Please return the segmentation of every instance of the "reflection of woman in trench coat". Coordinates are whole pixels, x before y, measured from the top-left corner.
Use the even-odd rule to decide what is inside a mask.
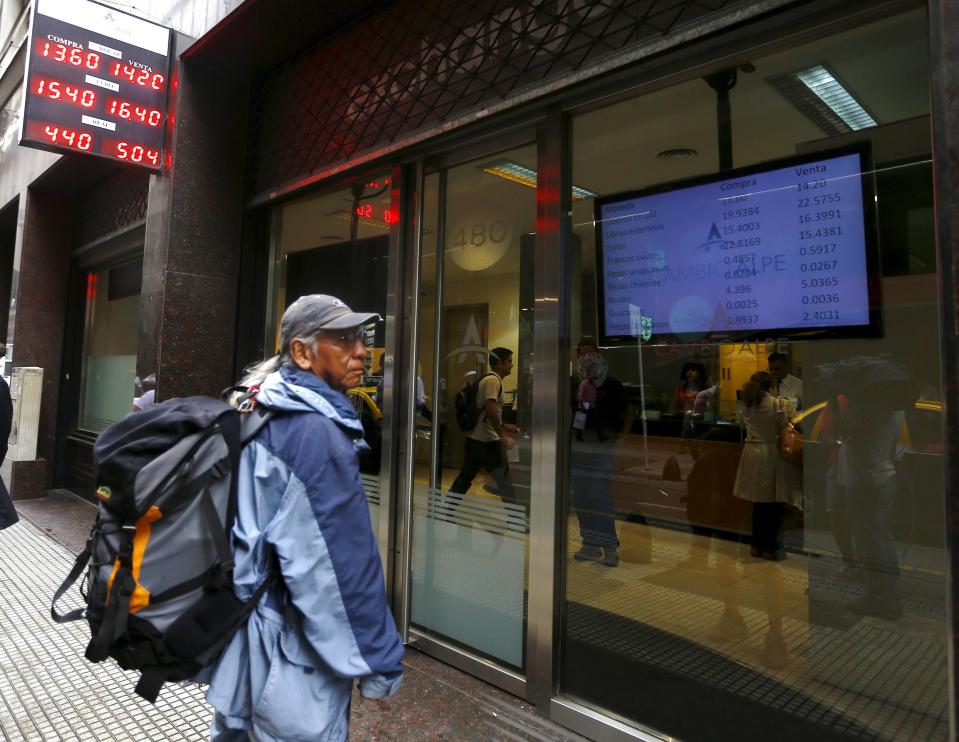
[[[779,457],[778,444],[779,430],[783,420],[796,414],[795,408],[785,399],[777,398],[770,393],[773,378],[766,372],[758,372],[744,385],[740,415],[746,430],[745,446],[739,463],[733,494],[737,497],[754,503],[752,518],[752,555],[774,560],[785,558],[781,535],[782,522],[787,504],[799,507],[801,503],[801,488],[796,485],[794,471]]]
[[[0,376],[0,464],[6,456],[9,436],[11,431],[13,410],[9,387],[4,379]],[[0,529],[13,525],[19,519],[5,484],[0,478]]]

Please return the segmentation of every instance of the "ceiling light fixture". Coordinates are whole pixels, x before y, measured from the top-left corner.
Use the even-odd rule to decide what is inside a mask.
[[[535,170],[530,169],[508,160],[500,160],[485,165],[479,168],[483,171],[529,187],[536,188],[537,174]],[[574,201],[589,198],[595,198],[598,194],[576,186],[572,186],[572,197]]]
[[[823,63],[797,71],[770,77],[765,80],[827,135],[835,136],[879,125],[876,120],[840,80],[837,74]]]
[[[692,157],[698,156],[698,152],[696,149],[687,147],[675,147],[662,150],[657,154],[657,158],[666,159]]]
[[[798,78],[853,130],[857,130],[877,126],[877,122],[839,81],[833,73],[823,65],[818,65],[795,73]]]

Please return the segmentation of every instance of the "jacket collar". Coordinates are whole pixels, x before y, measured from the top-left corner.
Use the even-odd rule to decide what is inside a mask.
[[[268,376],[260,386],[257,401],[272,409],[294,412],[317,412],[329,418],[345,429],[355,438],[363,435],[363,427],[346,395],[340,391],[332,389],[323,379],[309,372],[294,368],[283,367]]]

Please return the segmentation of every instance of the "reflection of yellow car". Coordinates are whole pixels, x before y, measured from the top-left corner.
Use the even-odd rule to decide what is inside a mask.
[[[381,422],[383,415],[374,398],[377,391],[376,387],[358,387],[353,389],[348,390],[347,394],[351,399],[358,415],[362,419],[363,408],[364,404],[368,408],[373,422]]]
[[[796,414],[790,421],[797,425],[809,416],[817,414],[826,408],[828,403],[823,401],[809,407]],[[914,405],[915,410],[942,413],[942,403],[938,401],[920,399]],[[806,439],[818,442],[824,418],[818,415]],[[898,443],[908,446],[912,445],[909,436],[908,425],[904,425]]]

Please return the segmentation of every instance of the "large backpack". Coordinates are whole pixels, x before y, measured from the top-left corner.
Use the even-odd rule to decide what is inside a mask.
[[[457,423],[461,430],[468,433],[473,431],[480,420],[484,411],[478,406],[477,401],[478,390],[480,382],[488,376],[499,376],[493,372],[488,373],[469,382],[458,392],[454,399],[454,404]]]
[[[154,703],[164,682],[188,679],[215,660],[236,629],[242,626],[272,580],[259,586],[249,601],[242,603],[233,594],[233,559],[229,540],[236,513],[236,477],[241,449],[269,421],[270,413],[261,408],[244,415],[224,402],[206,396],[169,400],[132,414],[100,434],[94,448],[100,506],[86,546],[53,599],[50,615],[59,623],[86,618],[92,631],[85,658],[96,663],[112,656],[122,668],[142,671],[135,692]],[[81,591],[87,606],[61,616],[55,605],[90,563]]]

